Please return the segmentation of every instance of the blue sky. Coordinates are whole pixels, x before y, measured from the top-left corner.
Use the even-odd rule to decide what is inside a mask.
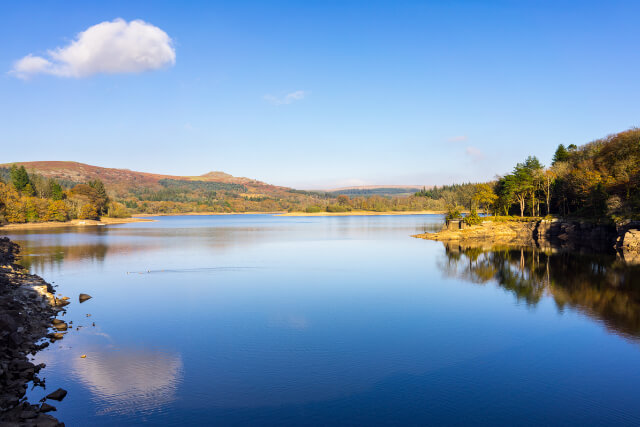
[[[301,189],[370,184],[438,184],[489,179],[508,170],[531,153],[548,163],[558,143],[579,144],[640,124],[640,2],[551,1],[333,2],[160,2],[92,2],[3,2],[0,8],[0,145],[0,162],[40,160],[71,160],[102,166],[171,174],[196,175],[217,170]],[[119,71],[100,72],[110,64],[108,52],[89,65],[59,65],[48,51],[66,47],[88,29],[103,22],[113,23],[119,17],[125,26],[137,19],[167,34],[174,57],[165,51],[146,72],[127,64]],[[25,75],[17,74],[18,61],[28,55],[50,62]]]

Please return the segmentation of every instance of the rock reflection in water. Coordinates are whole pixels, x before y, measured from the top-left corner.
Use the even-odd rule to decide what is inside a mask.
[[[176,397],[176,389],[182,378],[182,361],[179,355],[147,350],[129,350],[88,353],[86,359],[76,359],[72,367],[73,372],[92,392],[97,405],[97,414],[118,414],[149,413],[160,409],[164,406],[174,401]]]
[[[536,305],[545,295],[553,298],[559,310],[574,309],[604,323],[608,330],[635,340],[640,339],[640,266],[628,266],[614,254],[581,254],[531,247],[488,247],[447,243],[445,247],[446,258],[438,263],[439,267],[447,276],[460,278],[479,284],[495,282],[501,287],[513,293],[519,301],[523,301],[530,305]]]

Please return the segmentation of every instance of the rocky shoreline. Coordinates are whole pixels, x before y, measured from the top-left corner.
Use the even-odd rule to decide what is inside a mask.
[[[457,241],[463,243],[481,245],[486,244],[509,245],[531,245],[541,247],[554,247],[573,250],[608,251],[616,251],[623,260],[630,264],[640,264],[640,221],[628,221],[615,225],[607,225],[575,220],[555,220],[513,221],[483,221],[480,225],[467,226],[460,221],[448,221],[440,232],[432,233],[426,233],[413,236],[419,238],[447,242]]]
[[[46,412],[55,411],[55,407],[45,402],[34,404],[27,402],[25,396],[28,383],[32,382],[34,386],[44,386],[44,380],[36,376],[45,364],[34,365],[28,358],[49,345],[45,338],[52,340],[63,338],[60,332],[51,332],[51,328],[58,330],[63,328],[59,320],[56,322],[55,317],[68,302],[55,297],[53,287],[38,276],[30,274],[15,262],[19,249],[18,245],[5,238],[0,238],[0,426],[61,426],[65,425]],[[52,400],[62,400],[67,391],[59,389],[46,397]]]

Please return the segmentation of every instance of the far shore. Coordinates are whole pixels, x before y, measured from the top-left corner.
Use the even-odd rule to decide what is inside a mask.
[[[326,212],[321,212],[312,213],[302,212],[288,212],[279,214],[279,216],[311,217],[312,216],[369,216],[392,215],[415,215],[438,214],[444,214],[444,211],[373,211],[359,211],[337,212]]]
[[[271,212],[197,212],[175,213],[159,213],[151,214],[145,213],[139,214],[135,214],[136,217],[141,218],[153,217],[168,216],[202,216],[225,215],[260,215],[271,214],[278,215],[286,212],[280,211],[273,211]]]
[[[444,214],[444,211],[359,211],[337,212],[319,212],[315,213],[299,212],[281,212],[200,212],[178,213],[146,214],[136,214],[135,217],[127,218],[110,218],[104,217],[99,220],[81,220],[77,219],[64,222],[56,222],[52,221],[46,222],[30,223],[8,224],[0,226],[0,235],[6,232],[20,230],[45,229],[55,228],[74,227],[101,226],[141,222],[153,222],[152,217],[169,216],[199,216],[222,215],[262,215],[267,214],[279,216],[302,217],[343,216],[374,216],[397,215],[414,215],[437,214]]]
[[[0,234],[7,231],[21,230],[42,229],[72,227],[99,226],[141,222],[152,222],[152,219],[131,217],[133,218],[108,218],[104,217],[99,220],[79,220],[79,219],[63,222],[50,222],[30,223],[8,224],[0,227]]]

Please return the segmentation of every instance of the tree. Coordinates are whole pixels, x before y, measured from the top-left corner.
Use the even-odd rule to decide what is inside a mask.
[[[551,169],[547,169],[543,171],[539,171],[537,176],[537,180],[541,183],[540,188],[545,197],[546,205],[546,214],[549,215],[550,213],[550,199],[551,197],[553,184],[555,184],[556,176],[555,172]]]
[[[55,180],[51,179],[48,180],[48,185],[50,193],[50,197],[54,200],[62,200],[64,196],[64,193],[62,187]]]
[[[496,209],[499,209],[503,211],[504,215],[508,215],[511,205],[515,202],[514,187],[514,179],[513,175],[508,175],[498,179],[495,190],[498,197],[495,203]]]
[[[101,180],[97,179],[89,182],[89,186],[95,190],[96,198],[93,203],[96,207],[99,215],[105,214],[107,211],[109,201],[110,201],[105,188]]]
[[[10,174],[11,180],[14,186],[17,190],[21,192],[26,186],[30,184],[29,176],[23,164],[19,168],[15,164],[11,166]],[[33,189],[31,186],[31,190],[33,193]]]
[[[51,221],[57,221],[62,222],[68,220],[68,213],[66,205],[63,200],[52,201],[49,205],[48,210],[48,219]]]
[[[11,223],[22,223],[26,222],[26,214],[25,205],[15,187],[3,184],[0,184],[0,200],[2,200],[4,214],[5,220]]]
[[[477,184],[475,187],[475,193],[473,197],[474,201],[478,204],[479,207],[484,209],[485,213],[489,211],[495,202],[498,198],[489,184],[483,183],[485,184]]]
[[[568,160],[569,158],[569,153],[563,144],[560,144],[556,150],[554,155],[553,158],[552,165],[553,165],[558,162],[563,162]]]
[[[349,206],[350,204],[350,200],[349,196],[345,195],[340,195],[337,197],[337,201],[340,206]]]
[[[83,205],[80,210],[78,217],[80,219],[90,219],[94,220],[99,219],[97,209],[93,204],[87,204]]]

